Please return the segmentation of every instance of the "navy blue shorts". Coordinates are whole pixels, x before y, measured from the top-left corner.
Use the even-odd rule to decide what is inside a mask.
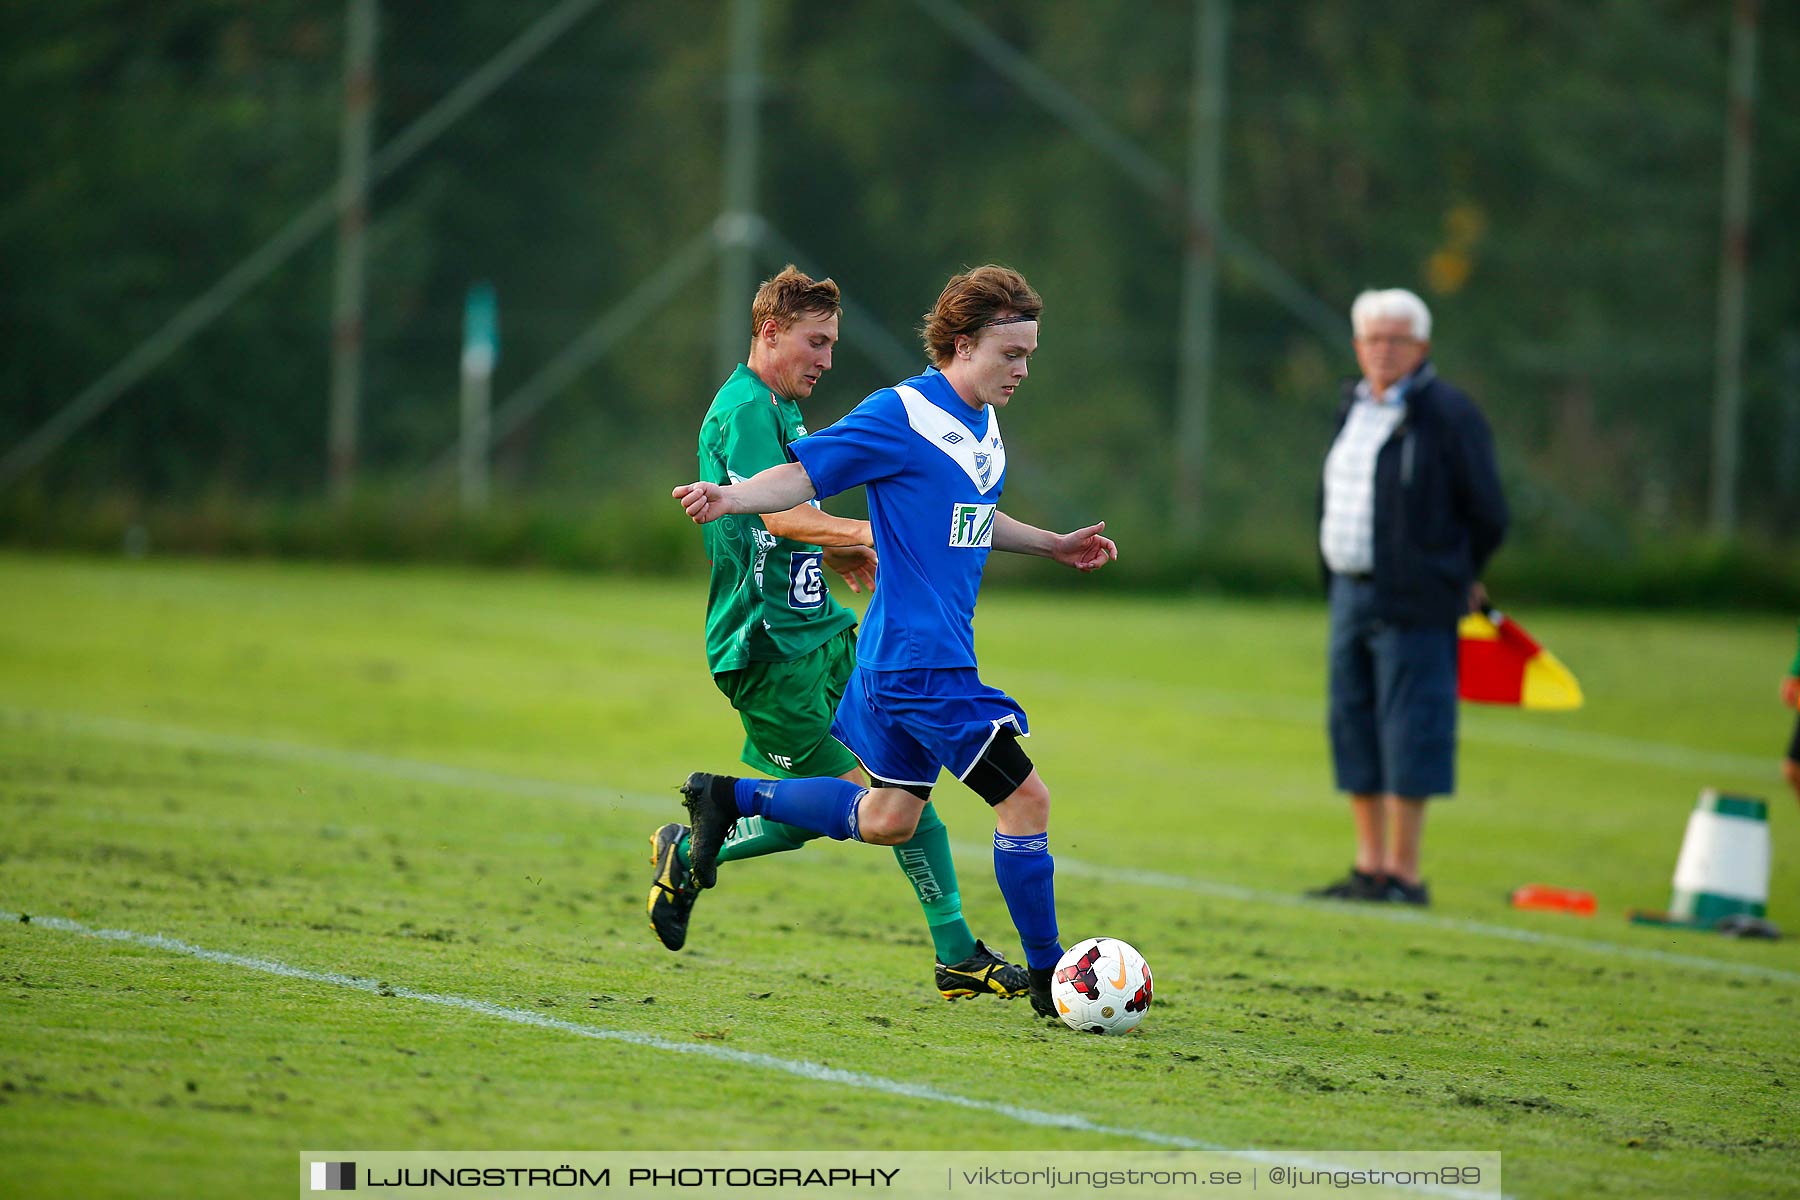
[[[1453,793],[1455,780],[1458,642],[1454,627],[1404,627],[1389,625],[1374,617],[1375,589],[1373,583],[1334,575],[1330,584],[1329,707],[1328,727],[1337,789],[1354,794],[1393,794],[1414,798]]]
[[[870,671],[856,668],[838,709],[832,733],[851,750],[870,774],[891,783],[929,787],[935,784],[941,767],[949,769],[960,781],[970,773],[1002,727],[1010,727],[1018,736],[1030,736],[1025,712],[1010,696],[981,682],[973,668],[944,668],[903,671]]]

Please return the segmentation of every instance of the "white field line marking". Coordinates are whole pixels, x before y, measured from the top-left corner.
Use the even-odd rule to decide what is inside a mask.
[[[1740,775],[1773,780],[1778,757],[1711,750],[1608,733],[1557,728],[1544,723],[1505,715],[1504,709],[1466,705],[1459,713],[1459,738],[1465,742],[1527,749],[1640,767],[1651,766],[1702,773]],[[1323,731],[1326,713],[1323,701],[1307,701],[1288,696],[1132,682],[1129,686],[1080,684],[1092,695],[1112,691],[1137,703],[1145,702],[1146,694],[1166,694],[1166,704],[1197,713],[1305,726]],[[1040,687],[1066,690],[1079,685],[1063,672],[1040,670],[1022,672]]]
[[[626,799],[633,807],[645,808],[651,798],[642,794],[628,795],[600,788],[373,753],[249,736],[227,734],[126,719],[24,710],[0,706],[0,721],[27,729],[43,725],[62,732],[166,747],[322,766],[419,782],[539,798],[555,798],[593,804]]]
[[[1776,773],[1777,754],[1755,755],[1724,751],[1706,751],[1690,747],[1598,732],[1535,728],[1498,716],[1482,721],[1464,722],[1461,737],[1474,741],[1629,764],[1707,773],[1739,774],[1755,778],[1773,779]]]
[[[1102,1124],[1076,1114],[1058,1113],[967,1097],[922,1084],[914,1084],[815,1063],[701,1043],[680,1042],[645,1033],[607,1029],[463,996],[424,992],[339,973],[317,971],[273,960],[210,949],[164,935],[114,929],[96,929],[72,920],[50,916],[32,916],[22,929],[45,928],[167,952],[215,964],[373,994],[381,994],[601,1041],[617,1042],[654,1050],[694,1055],[747,1068],[780,1072],[813,1081],[984,1112],[1024,1124],[1120,1137],[1172,1148],[1220,1153],[1259,1162],[1332,1172],[1352,1168],[1274,1151],[1235,1150],[1179,1135]],[[1421,1186],[1420,1194],[1491,1199],[1492,1192]]]
[[[674,788],[668,797],[547,780],[379,754],[110,718],[26,711],[0,706],[0,720],[20,726],[46,725],[67,733],[328,767],[438,785],[612,807],[626,806],[660,816],[675,813]],[[1440,928],[1543,947],[1581,951],[1703,971],[1752,976],[1787,983],[1800,983],[1800,971],[1494,924],[1412,910],[1403,906],[1338,903],[1177,875],[1092,864],[1058,854],[1058,871],[1070,875],[1193,893],[1249,903],[1329,910],[1342,916]],[[952,851],[963,856],[988,854],[987,846],[957,842]]]
[[[1800,983],[1800,972],[1753,963],[1744,963],[1646,947],[1637,947],[1433,914],[1402,906],[1319,900],[1181,876],[1126,868],[1101,867],[1056,855],[1057,873],[1210,895],[1227,899],[1315,910],[1328,907],[1335,913],[1441,928],[1539,946],[1586,951],[1708,971],[1746,974],[1781,982]],[[973,844],[956,843],[952,849],[959,854],[974,854],[987,848]]]

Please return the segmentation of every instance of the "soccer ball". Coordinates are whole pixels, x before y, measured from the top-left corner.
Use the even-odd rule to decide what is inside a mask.
[[[1127,1034],[1139,1026],[1152,1000],[1152,975],[1146,960],[1132,946],[1115,938],[1099,937],[1086,939],[1068,950],[1057,963],[1052,985],[1052,997],[1064,1022],[1075,1030],[1097,1034]]]

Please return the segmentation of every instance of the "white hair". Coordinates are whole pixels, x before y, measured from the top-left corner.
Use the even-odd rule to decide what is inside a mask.
[[[1351,308],[1351,318],[1354,334],[1360,338],[1371,320],[1398,318],[1408,322],[1412,336],[1422,341],[1429,341],[1431,329],[1431,314],[1424,302],[1414,293],[1405,289],[1396,288],[1383,290],[1366,290],[1356,297]]]

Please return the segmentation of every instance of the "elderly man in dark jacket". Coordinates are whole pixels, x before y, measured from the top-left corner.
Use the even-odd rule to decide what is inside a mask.
[[[1454,792],[1457,703],[1457,624],[1463,613],[1486,602],[1479,576],[1504,535],[1508,519],[1488,424],[1469,396],[1440,379],[1428,358],[1431,316],[1423,301],[1407,290],[1366,291],[1355,300],[1351,314],[1361,378],[1347,387],[1323,473],[1319,545],[1330,597],[1329,730],[1337,788],[1350,794],[1357,846],[1349,875],[1310,894],[1329,898],[1429,904],[1429,893],[1419,871],[1426,800]]]

